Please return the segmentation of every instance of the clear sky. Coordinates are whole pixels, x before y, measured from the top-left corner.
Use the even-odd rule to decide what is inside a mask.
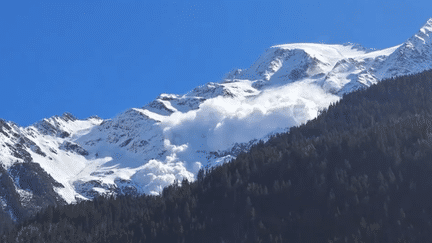
[[[301,42],[318,42],[332,44],[351,42],[378,49],[398,45],[416,33],[432,14],[432,4],[428,1],[396,0],[387,1],[371,0],[346,0],[326,1],[312,0],[292,1],[252,0],[158,1],[136,0],[110,1],[60,1],[17,0],[0,2],[0,118],[13,121],[22,126],[26,126],[44,118],[69,112],[82,119],[95,115],[107,119],[131,107],[142,107],[162,93],[172,93],[183,94],[199,85],[220,80],[224,74],[235,68],[248,68],[268,47],[278,44]]]

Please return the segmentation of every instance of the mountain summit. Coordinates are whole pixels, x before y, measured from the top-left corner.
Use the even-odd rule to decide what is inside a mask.
[[[419,32],[412,37],[406,42],[410,47],[415,48],[419,50],[425,49],[425,46],[429,46],[431,44],[432,40],[431,41],[432,35],[431,37],[432,31],[432,18],[430,18],[425,24],[419,31]]]
[[[162,94],[145,106],[124,111],[112,119],[104,120],[95,116],[81,121],[68,113],[46,119],[27,127],[20,127],[12,122],[0,120],[0,178],[4,186],[0,190],[0,214],[6,214],[15,220],[48,204],[69,203],[90,199],[99,194],[158,194],[165,186],[182,179],[194,180],[199,169],[205,166],[213,166],[230,160],[259,140],[265,140],[271,135],[301,124],[316,117],[322,109],[337,101],[345,94],[374,84],[386,78],[420,72],[429,68],[432,61],[431,43],[432,23],[432,18],[417,33],[403,44],[381,50],[369,50],[357,44],[338,45],[306,43],[276,45],[268,49],[247,70],[236,69],[228,73],[219,83],[207,83],[183,95],[171,94]]]
[[[382,79],[385,78],[409,74],[426,70],[431,68],[432,48],[432,17],[426,23],[419,31],[396,49],[386,60],[383,64],[382,68],[379,70],[378,77]]]

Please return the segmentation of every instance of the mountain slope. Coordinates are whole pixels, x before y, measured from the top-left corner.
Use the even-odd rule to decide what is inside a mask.
[[[32,219],[0,237],[7,242],[69,242],[73,240],[79,242],[335,242],[428,242],[431,238],[432,212],[430,192],[432,188],[432,168],[430,160],[432,153],[432,70],[418,74],[386,80],[365,90],[348,94],[340,101],[322,112],[319,117],[301,126],[292,128],[290,132],[275,135],[265,143],[260,142],[231,162],[198,173],[197,180],[191,183],[183,179],[180,186],[174,184],[165,188],[160,196],[118,197],[99,197],[92,201],[84,201],[74,205],[51,207],[39,213]]]
[[[432,57],[430,53],[432,21],[430,19],[418,33],[401,45],[381,50],[369,50],[354,44],[341,45],[311,44],[307,43],[279,45],[269,49],[247,70],[233,70],[219,83],[211,83],[198,87],[184,95],[162,94],[144,107],[130,109],[109,120],[93,117],[80,121],[70,114],[49,118],[25,128],[19,127],[10,122],[2,121],[0,129],[0,161],[14,187],[8,187],[9,193],[18,193],[22,202],[38,194],[20,183],[22,173],[15,173],[15,167],[21,168],[30,162],[40,166],[29,167],[39,171],[36,177],[45,191],[53,191],[53,197],[59,196],[58,202],[71,203],[91,198],[96,195],[117,193],[122,194],[157,194],[176,179],[194,180],[196,174],[200,168],[219,164],[236,157],[240,152],[248,150],[253,143],[260,139],[266,140],[272,134],[281,132],[315,118],[319,112],[340,99],[341,95],[372,85],[385,78],[419,72],[430,67]],[[0,195],[6,206],[14,203],[5,196]],[[9,214],[14,210],[4,207]]]

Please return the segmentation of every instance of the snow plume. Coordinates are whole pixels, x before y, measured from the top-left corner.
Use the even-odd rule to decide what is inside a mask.
[[[268,134],[278,129],[296,126],[316,117],[319,109],[326,107],[331,103],[340,100],[338,96],[326,93],[319,87],[303,82],[298,82],[287,85],[264,90],[258,96],[241,99],[218,97],[205,101],[198,110],[192,110],[186,113],[176,112],[162,122],[161,124],[164,128],[164,137],[176,146],[187,145],[187,147],[179,153],[185,152],[196,153],[190,150],[203,150],[212,151],[225,150],[231,148],[234,143],[245,143],[256,138],[262,138]]]
[[[141,189],[141,193],[145,193],[154,195],[158,195],[162,191],[164,187],[168,186],[173,183],[176,178],[180,182],[184,177],[190,181],[194,181],[194,174],[188,171],[182,162],[176,162],[166,163],[156,160],[150,160],[148,163],[139,168],[139,169],[131,178],[139,187]]]
[[[200,167],[207,163],[206,152],[228,150],[236,143],[246,143],[256,138],[260,139],[273,132],[301,124],[316,117],[320,109],[327,107],[333,102],[339,101],[340,97],[332,94],[326,93],[319,87],[308,82],[296,82],[288,85],[270,88],[262,91],[257,95],[251,97],[229,98],[220,96],[204,101],[197,110],[193,110],[183,113],[178,111],[162,119],[158,126],[163,127],[164,147],[167,152],[165,158],[160,160],[153,159],[136,169],[136,173],[131,178],[140,188],[141,192],[153,194],[159,194],[164,187],[170,185],[176,179],[180,181],[185,178],[192,182]]]

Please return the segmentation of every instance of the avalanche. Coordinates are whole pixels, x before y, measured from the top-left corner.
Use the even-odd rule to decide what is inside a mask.
[[[306,43],[277,45],[267,49],[249,69],[231,71],[219,83],[207,83],[183,95],[161,94],[152,102],[143,107],[129,109],[108,120],[92,117],[81,121],[69,114],[46,119],[24,129],[10,122],[2,122],[0,128],[0,161],[6,169],[17,163],[32,161],[40,165],[54,180],[62,185],[53,189],[68,203],[89,199],[98,194],[123,193],[135,193],[158,194],[167,185],[184,178],[193,180],[198,170],[204,166],[211,166],[228,161],[260,139],[266,140],[271,134],[284,131],[315,118],[321,110],[336,102],[346,93],[372,85],[385,78],[419,72],[429,68],[432,58],[431,38],[432,18],[418,33],[401,45],[381,50],[370,50],[355,44],[335,45]],[[23,198],[32,197],[28,192],[20,192]],[[0,206],[6,204],[0,194]]]

